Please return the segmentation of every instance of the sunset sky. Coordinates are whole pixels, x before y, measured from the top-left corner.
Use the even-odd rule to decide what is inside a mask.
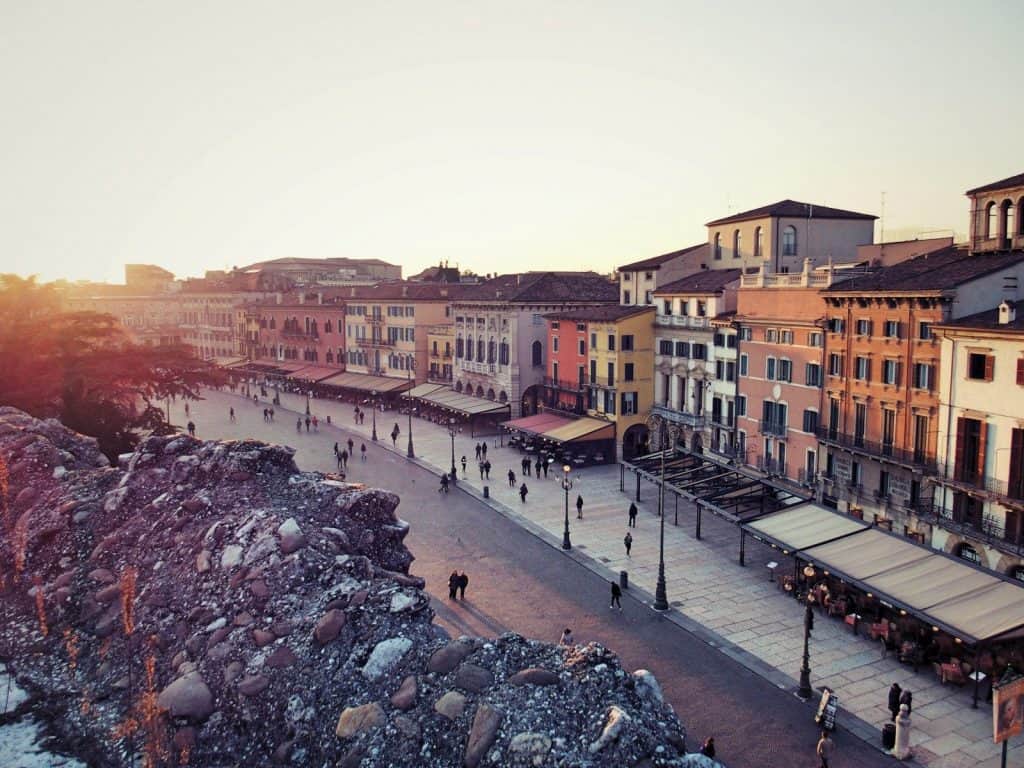
[[[879,214],[884,190],[886,239],[939,230],[967,231],[965,189],[1024,171],[1020,141],[1023,4],[1016,0],[984,2],[537,2],[311,2],[6,2],[0,3],[0,212],[0,272],[122,281],[124,262],[156,263],[183,277],[282,256],[380,258],[403,265],[406,275],[443,259],[483,272],[554,268],[602,270],[701,241],[709,219],[788,198]]]

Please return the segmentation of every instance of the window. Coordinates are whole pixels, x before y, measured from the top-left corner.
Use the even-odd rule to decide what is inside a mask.
[[[716,360],[715,362],[716,378],[720,380],[724,378],[724,362],[721,360]]]
[[[813,331],[808,334],[808,346],[815,347],[819,348],[823,346],[823,335],[821,332]]]
[[[726,375],[725,377],[727,381],[732,382],[736,381],[736,364],[733,362],[726,362]]]
[[[714,237],[713,246],[713,258],[716,260],[721,260],[722,256],[721,233],[715,233]]]
[[[995,202],[989,202],[986,207],[985,230],[985,238],[992,239],[996,237],[998,229],[997,216],[997,208]]]
[[[713,339],[713,345],[716,347],[725,347],[725,338],[724,334],[720,332],[715,332]]]
[[[792,380],[792,362],[787,359],[780,359],[778,362],[778,381],[791,382]]]
[[[555,320],[551,321],[550,326],[552,330],[556,330],[560,329],[560,321]]]
[[[804,410],[803,415],[803,431],[811,434],[815,434],[818,426],[818,412],[814,410]]]
[[[676,341],[674,344],[675,352],[675,356],[678,357],[688,358],[690,355],[690,346],[689,342]]]
[[[918,389],[931,390],[932,386],[933,367],[931,364],[919,363],[914,363],[914,370],[913,386]]]
[[[499,365],[508,365],[510,357],[510,348],[507,339],[503,338],[499,346]]]
[[[744,326],[739,329],[739,338],[743,341],[748,341],[752,340],[752,328]]]
[[[749,360],[747,354],[741,354],[739,360],[739,364],[740,376],[744,377],[748,376],[748,370]]]
[[[856,321],[856,334],[862,336],[871,336],[872,330],[872,320],[860,319]]]
[[[888,359],[883,361],[883,373],[882,378],[884,384],[889,385],[898,386],[900,382],[900,365],[899,361],[892,359]]]
[[[585,341],[584,339],[578,339],[578,355],[582,356],[586,354]]]
[[[591,349],[597,349],[597,333],[590,333],[590,343]]]
[[[859,356],[855,358],[855,378],[862,381],[868,381],[870,378],[870,358]]]
[[[763,228],[759,226],[755,228],[754,237],[754,258],[760,258],[763,254]]]
[[[624,366],[624,381],[634,381],[634,363],[626,363]]]
[[[890,474],[886,471],[880,471],[879,475],[878,498],[888,498],[890,491]]]
[[[645,280],[652,280],[653,278],[653,272],[649,271],[647,271],[644,276]]]
[[[659,354],[666,355],[672,355],[673,349],[673,342],[670,340],[664,340],[659,340]]]
[[[740,230],[736,229],[733,235],[733,258],[740,258],[742,236]]]
[[[533,367],[539,367],[543,365],[543,347],[540,341],[534,341],[531,348],[531,360]]]
[[[783,256],[793,256],[797,255],[797,234],[795,226],[789,225],[783,231]]]
[[[621,351],[633,351],[634,347],[634,335],[629,334],[621,336]]]
[[[559,350],[559,337],[555,335],[552,339],[552,351],[556,354]]]
[[[707,305],[705,301],[697,300],[697,316],[702,317],[706,316],[707,312]]]
[[[663,314],[669,316],[673,315],[673,302],[670,298],[663,301]]]
[[[590,360],[590,380],[592,384],[597,384],[597,362],[594,360]]]
[[[746,416],[747,412],[747,408],[746,406],[747,400],[745,395],[738,395],[736,398],[736,410],[737,416]]]
[[[891,408],[882,408],[882,451],[883,455],[892,455],[896,428],[896,411]]]
[[[844,375],[843,372],[844,367],[843,362],[843,356],[836,353],[829,353],[828,370],[829,376],[836,376],[840,377]]]
[[[552,374],[551,376],[554,382],[557,382],[559,378],[558,373],[559,375],[559,366],[557,362],[552,362]]]
[[[770,343],[774,343],[778,341],[777,330],[775,329],[767,329],[765,332],[765,341]]]
[[[766,372],[765,377],[769,380],[776,380],[777,364],[777,360],[773,357],[768,357],[766,360]]]
[[[919,322],[919,329],[918,338],[921,340],[928,340],[932,338],[931,327],[932,324],[928,322]]]
[[[586,330],[586,325],[582,323],[577,323],[576,326],[576,330],[579,332],[585,332]]]
[[[980,555],[974,547],[967,543],[962,543],[957,545],[956,550],[956,555],[962,559],[976,565],[981,565],[981,559]]]
[[[458,359],[462,359],[464,356],[464,340],[461,335],[456,338],[456,352],[455,357]]]
[[[634,414],[638,412],[637,406],[638,400],[636,392],[625,392],[620,395],[621,405],[621,414],[626,415]]]
[[[607,383],[609,387],[614,386],[615,380],[615,363],[607,363]]]
[[[624,290],[623,295],[623,305],[631,305],[631,290]],[[627,276],[628,279],[628,273]]]
[[[615,351],[616,347],[615,340],[615,334],[608,334],[608,345],[607,349],[610,351]]]
[[[1019,386],[1024,386],[1024,358],[1018,358],[1016,362],[1016,384]]]
[[[691,349],[691,358],[698,360],[707,360],[706,351],[706,345],[701,343],[693,343]]]
[[[790,330],[780,330],[780,342],[784,344],[793,345],[793,332]]]
[[[809,386],[820,387],[822,383],[821,369],[820,365],[813,363],[809,363],[805,365],[805,383]]]
[[[862,467],[858,461],[851,461],[850,486],[857,487],[862,484],[863,476]]]
[[[884,334],[886,338],[899,339],[900,337],[900,323],[896,320],[886,320],[885,325]]]
[[[649,305],[653,304],[653,292],[650,290],[645,290],[645,304]]]
[[[828,318],[827,325],[829,332],[836,333],[843,333],[845,329],[845,321],[841,318]]]
[[[681,300],[680,305],[680,316],[688,316],[689,312],[689,302],[686,300]]]
[[[990,381],[993,379],[994,367],[994,357],[981,353],[968,353],[967,378],[971,380],[986,381]]]

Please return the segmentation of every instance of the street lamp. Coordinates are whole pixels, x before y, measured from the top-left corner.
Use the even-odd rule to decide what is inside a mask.
[[[451,441],[451,468],[450,477],[452,485],[455,485],[457,481],[457,473],[455,459],[455,449],[454,444],[455,436],[461,432],[461,428],[456,425],[456,420],[452,416],[449,420],[447,428]]]
[[[410,396],[408,410],[408,436],[407,457],[411,459],[415,458],[413,442],[412,425],[413,400]],[[410,358],[407,368],[407,381],[411,382],[411,371],[415,362],[415,358]]]
[[[372,431],[371,438],[373,442],[378,440],[376,428],[376,421],[375,417],[376,411],[376,390],[372,390],[371,393],[372,425]]]
[[[573,483],[570,476],[571,468],[568,464],[563,466],[563,477],[561,480],[561,486],[565,491],[565,509],[564,530],[562,548],[564,550],[570,550],[572,547],[570,539],[569,520],[569,491],[573,488]]]
[[[306,394],[305,414],[309,416],[311,412],[310,401],[310,394],[311,390],[307,390],[305,394]]]
[[[802,663],[799,682],[798,694],[801,698],[808,699],[813,694],[810,682],[809,651],[809,641],[814,622],[813,610],[814,596],[809,591],[805,608],[804,625],[804,639]],[[814,577],[815,572],[813,566],[809,564],[803,570],[804,575],[809,579]]]
[[[654,601],[652,608],[658,611],[667,611],[669,607],[665,574],[664,543],[665,510],[664,505],[665,473],[665,456],[667,452],[666,439],[668,437],[668,444],[673,446],[678,434],[678,428],[665,420],[652,417],[648,422],[649,429],[657,427],[659,432],[660,460],[659,509],[660,526],[659,549],[659,570]]]

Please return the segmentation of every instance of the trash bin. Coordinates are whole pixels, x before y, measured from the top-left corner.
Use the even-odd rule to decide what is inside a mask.
[[[882,745],[887,750],[891,750],[895,747],[896,733],[896,725],[890,722],[884,724],[882,728]]]
[[[486,486],[483,486],[483,495],[484,499],[489,498],[489,486],[484,485]]]
[[[619,576],[619,582],[620,586],[623,590],[628,589],[628,572],[625,570],[621,570]]]

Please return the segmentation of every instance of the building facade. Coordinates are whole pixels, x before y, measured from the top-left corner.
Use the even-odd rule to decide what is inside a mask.
[[[426,328],[428,350],[427,377],[428,382],[451,386],[453,381],[453,366],[455,339],[453,323],[449,323],[430,326]]]
[[[707,243],[700,243],[683,249],[624,265],[618,268],[620,291],[619,303],[623,305],[651,305],[655,304],[654,293],[659,287],[707,268],[709,249]]]
[[[323,295],[301,293],[286,297],[279,295],[271,302],[264,302],[248,309],[257,316],[258,338],[254,360],[271,362],[302,363],[336,369],[339,373],[345,369],[345,308],[343,304],[324,300]],[[244,333],[252,335],[247,318]]]
[[[970,246],[973,251],[980,252],[1016,249],[1024,249],[1024,173],[969,190],[966,194],[971,202],[970,233]]]

